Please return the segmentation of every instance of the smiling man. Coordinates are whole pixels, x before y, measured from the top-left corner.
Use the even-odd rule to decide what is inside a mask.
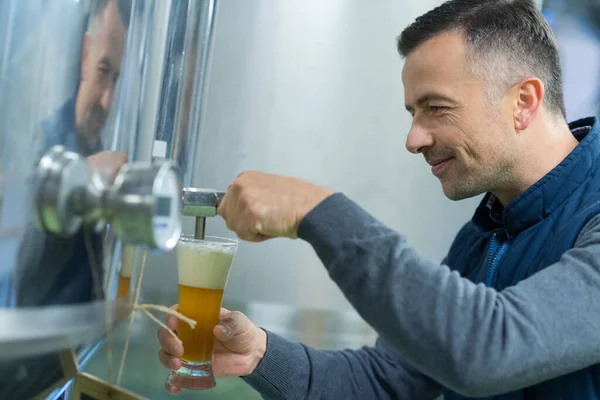
[[[81,57],[81,73],[76,93],[63,105],[53,117],[44,122],[45,145],[47,149],[56,143],[65,146],[68,150],[77,152],[87,157],[102,150],[100,134],[104,126],[112,105],[124,53],[129,17],[128,2],[119,0],[96,0],[91,3],[89,26],[83,38]]]
[[[230,187],[218,211],[230,228],[247,241],[261,241],[275,237],[302,238],[311,244],[331,276],[362,317],[381,335],[376,346],[353,351],[318,351],[257,328],[241,314],[225,312],[215,334],[219,344],[214,360],[217,375],[241,375],[266,398],[297,399],[431,399],[442,393],[447,400],[474,397],[506,400],[539,399],[600,399],[600,313],[597,307],[600,289],[600,125],[594,117],[566,124],[559,57],[552,32],[532,0],[452,0],[417,19],[398,39],[398,49],[405,62],[402,75],[407,109],[414,117],[405,145],[410,152],[423,155],[449,199],[458,200],[487,193],[472,217],[458,233],[443,263],[429,261],[406,244],[406,238],[372,217],[344,195],[295,178],[252,172],[240,174]],[[184,350],[161,329],[161,360],[166,367],[177,369]]]

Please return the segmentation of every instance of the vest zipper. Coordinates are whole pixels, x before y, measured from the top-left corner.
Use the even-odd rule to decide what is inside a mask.
[[[503,238],[499,238],[498,232],[495,232],[492,237],[490,243],[488,254],[488,260],[486,276],[484,282],[486,286],[491,287],[495,276],[498,263],[508,248],[508,242],[503,234]]]
[[[492,287],[493,279],[496,273],[497,266],[499,261],[504,254],[508,248],[508,240],[505,238],[499,238],[498,232],[495,232],[492,237],[490,242],[490,246],[488,252],[487,269],[485,278],[484,282],[487,287]],[[473,398],[473,400],[485,400],[492,399],[495,397],[489,397],[481,398]]]

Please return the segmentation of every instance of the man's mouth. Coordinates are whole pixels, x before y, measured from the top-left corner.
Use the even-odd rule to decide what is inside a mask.
[[[106,120],[104,117],[100,116],[94,116],[93,119],[94,122],[98,127],[102,128],[105,124]]]
[[[453,157],[452,157],[441,160],[437,160],[429,161],[428,162],[431,166],[431,170],[433,174],[433,175],[438,176],[443,173],[443,172],[448,166],[453,159]]]
[[[107,117],[105,112],[99,108],[95,108],[92,112],[92,117],[91,115],[94,124],[101,129],[103,128],[106,122],[106,117]]]

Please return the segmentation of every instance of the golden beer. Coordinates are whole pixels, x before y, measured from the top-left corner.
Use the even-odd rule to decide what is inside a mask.
[[[126,276],[119,276],[119,278],[117,296],[119,298],[127,297],[129,293],[131,277],[130,276],[124,277]]]
[[[179,298],[180,306],[179,311],[198,322],[194,330],[189,325],[184,323],[180,324],[178,334],[184,345],[184,354],[182,360],[190,362],[204,362],[212,360],[213,348],[213,329],[219,322],[219,313],[224,290],[216,289],[208,289],[179,285]]]
[[[181,238],[177,246],[177,256],[179,291],[179,312],[198,322],[194,330],[186,323],[180,323],[178,334],[183,343],[184,353],[182,360],[189,363],[204,363],[212,361],[214,339],[213,330],[218,323],[223,294],[237,245],[237,242],[217,242],[210,238],[206,240],[198,240]]]
[[[127,297],[129,293],[130,287],[131,276],[135,259],[136,246],[131,245],[127,244],[123,244],[122,250],[121,265],[121,269],[119,273],[119,280],[117,292],[117,298]]]

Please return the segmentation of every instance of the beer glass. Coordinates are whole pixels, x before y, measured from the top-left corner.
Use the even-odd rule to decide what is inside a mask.
[[[214,338],[213,329],[219,322],[219,317],[222,299],[229,273],[238,244],[235,240],[212,237],[207,237],[203,240],[199,240],[186,236],[182,236],[177,245],[177,259],[179,290],[179,312],[196,321],[198,325],[193,329],[183,321],[179,323],[178,336],[183,341],[184,352],[182,359],[182,366],[178,371],[170,373],[167,381],[170,385],[184,389],[210,389],[216,385],[212,369],[212,362]]]
[[[122,249],[121,265],[121,269],[119,273],[119,280],[117,293],[117,297],[120,298],[128,297],[130,289],[131,274],[132,274],[136,251],[136,246],[129,244],[124,243]]]

